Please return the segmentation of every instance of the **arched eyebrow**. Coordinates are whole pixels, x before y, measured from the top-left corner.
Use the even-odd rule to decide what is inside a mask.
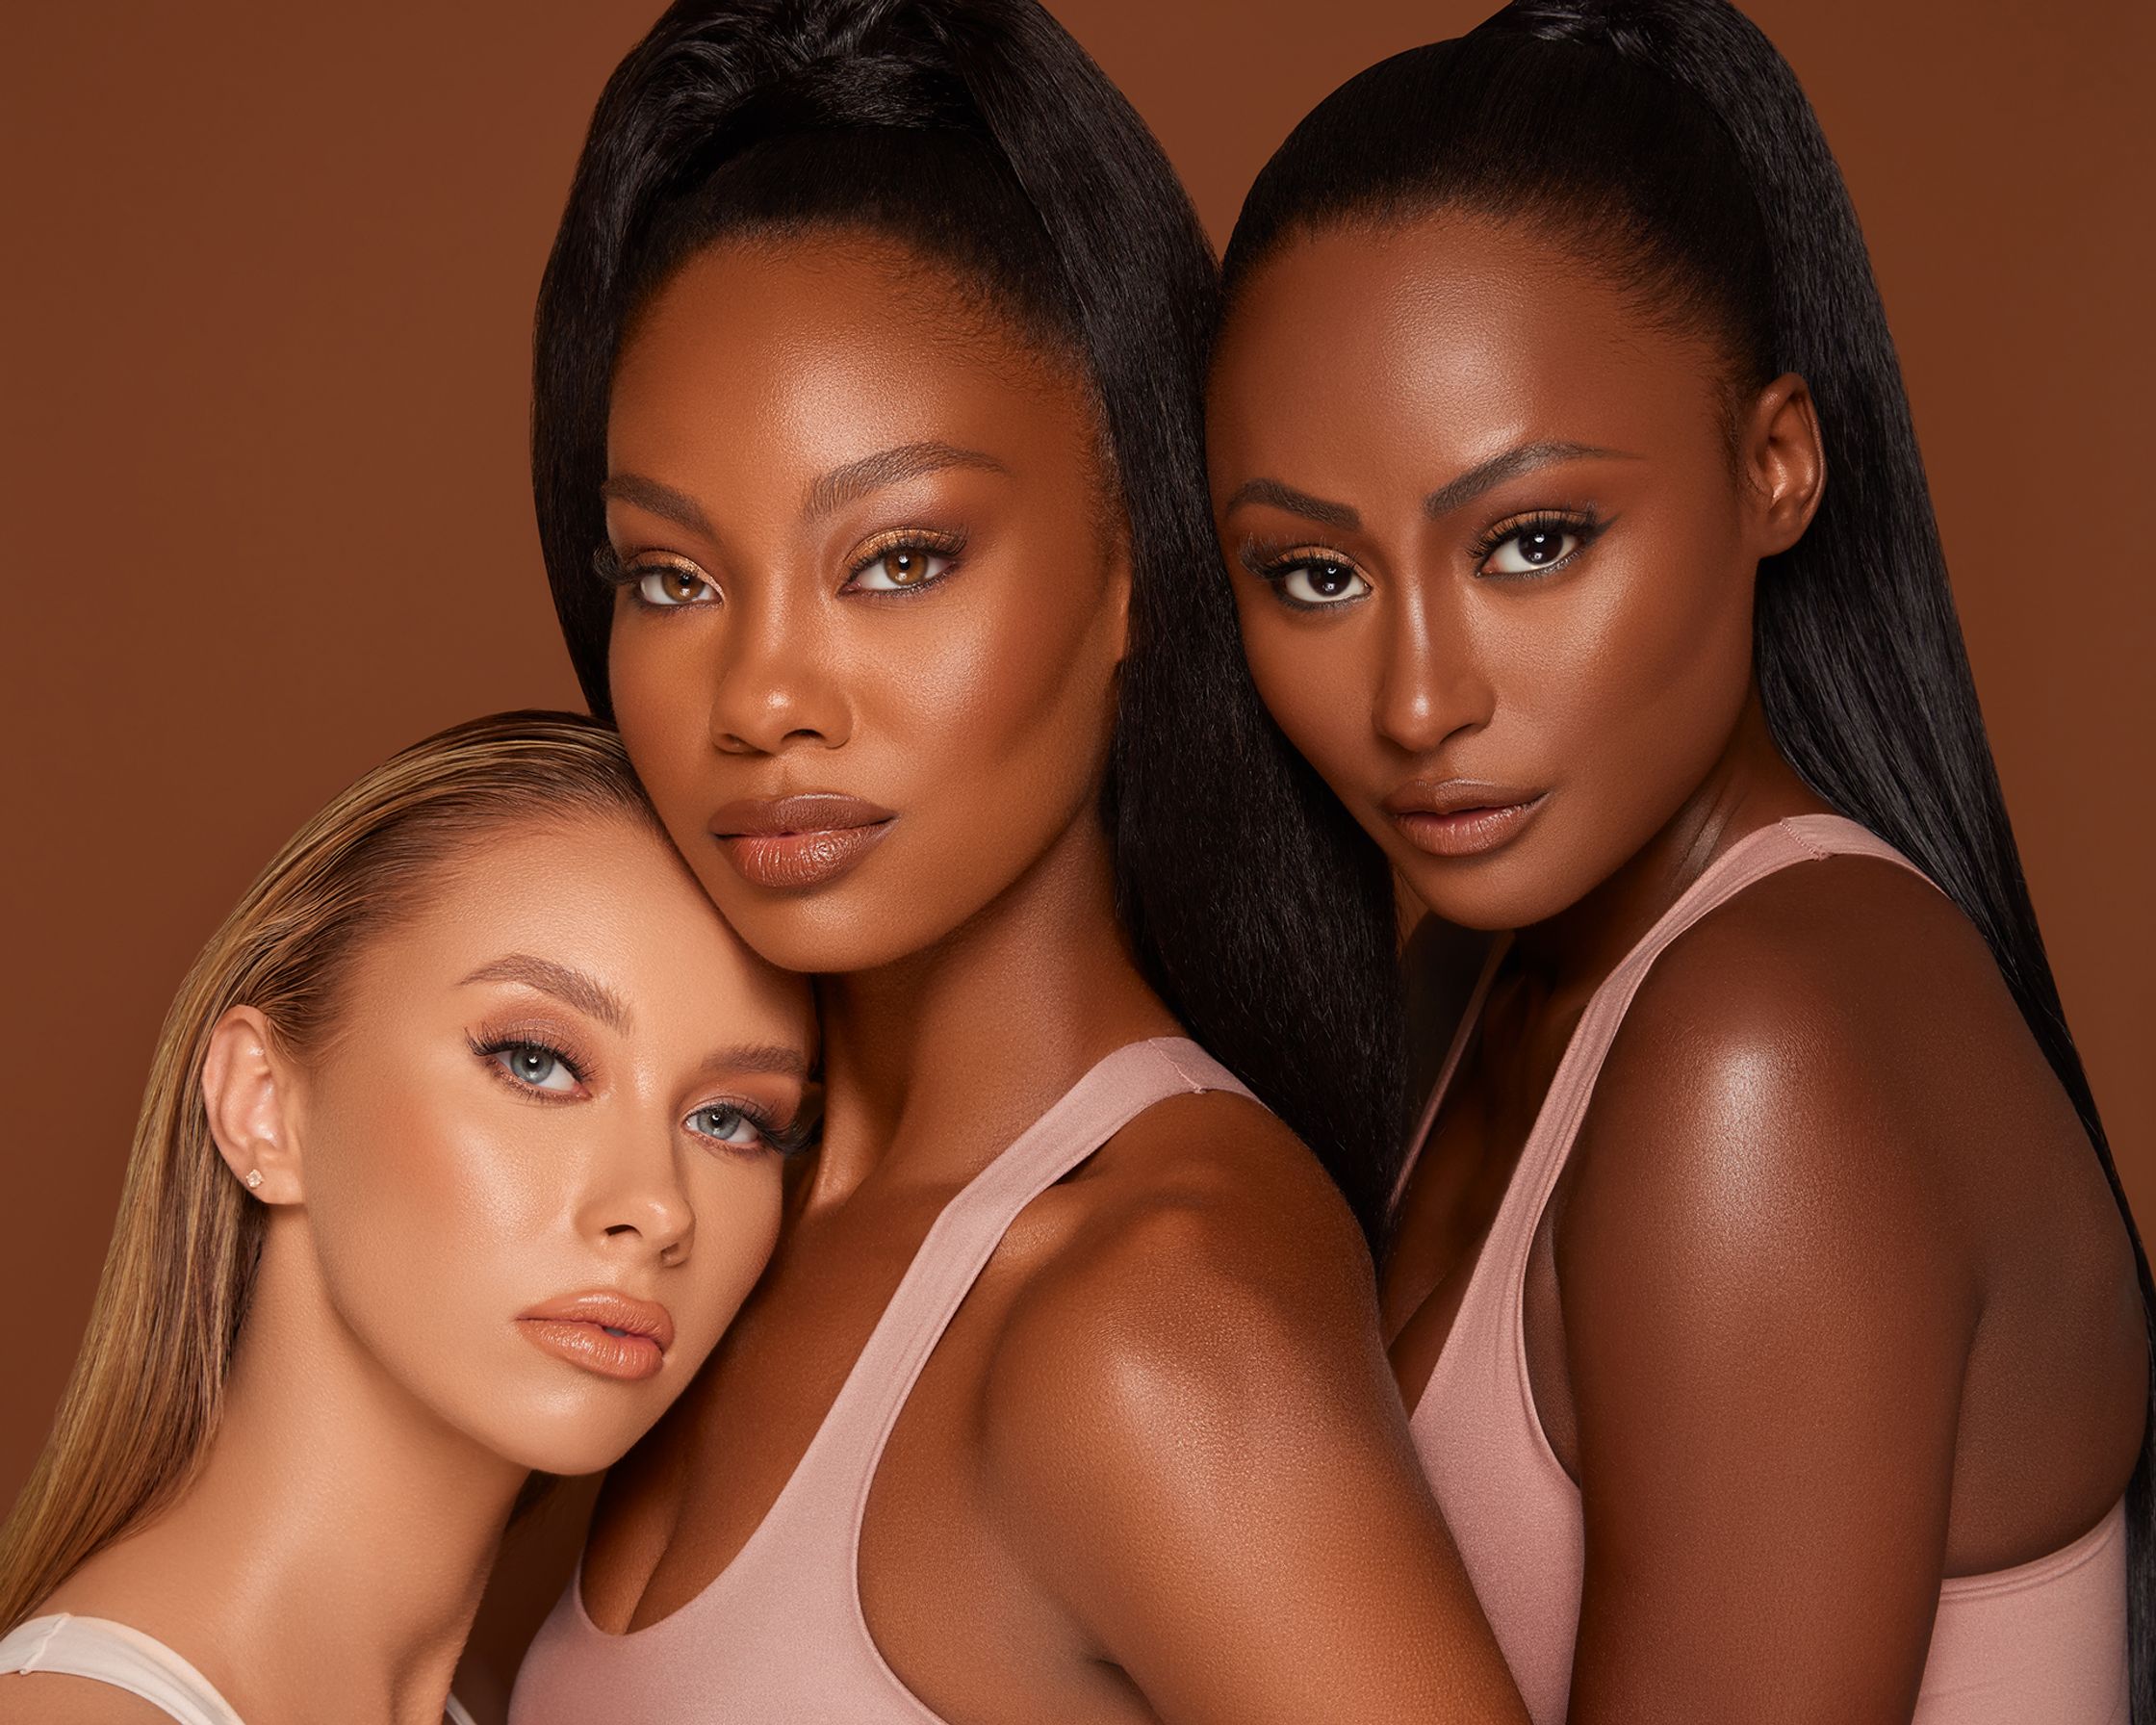
[[[600,489],[603,499],[617,499],[669,521],[707,539],[714,536],[708,520],[693,498],[660,482],[633,474],[618,474],[606,478]]]
[[[801,505],[803,517],[812,520],[831,514],[847,503],[875,491],[927,474],[962,467],[998,474],[1009,474],[1006,464],[988,453],[933,440],[895,446],[831,470],[809,483]]]
[[[1501,483],[1542,466],[1578,459],[1641,459],[1637,455],[1603,447],[1561,441],[1539,441],[1515,447],[1484,461],[1426,496],[1423,504],[1424,517],[1435,520],[1459,509]]]
[[[458,987],[486,982],[512,982],[547,993],[620,1034],[628,1035],[631,1026],[628,1009],[616,994],[603,983],[581,971],[556,962],[526,954],[509,954],[484,964],[463,978]]]
[[[808,1061],[802,1050],[785,1044],[760,1043],[738,1045],[715,1050],[700,1065],[698,1078],[718,1077],[730,1074],[755,1073],[805,1079],[809,1075]]]
[[[1273,479],[1261,477],[1246,480],[1231,493],[1222,509],[1223,516],[1247,502],[1265,503],[1319,524],[1344,530],[1360,529],[1359,514],[1349,505],[1317,498]]]

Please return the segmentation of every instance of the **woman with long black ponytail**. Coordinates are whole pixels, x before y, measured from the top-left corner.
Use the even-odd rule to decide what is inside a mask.
[[[543,546],[571,657],[691,867],[737,931],[774,964],[816,975],[824,1033],[822,1142],[791,1185],[773,1268],[675,1417],[607,1481],[580,1569],[519,1674],[519,1721],[1287,1721],[1515,1718],[1519,1700],[1422,1480],[1378,1337],[1365,1234],[1382,1216],[1396,1087],[1385,871],[1262,711],[1214,562],[1202,476],[1200,390],[1218,284],[1200,229],[1158,145],[1098,69],[1033,0],[684,0],[624,60],[602,97],[540,296],[533,455]]]
[[[1380,1303],[1424,1465],[1536,1720],[2015,1722],[2150,1719],[2149,1274],[2047,965],[1980,719],[1894,350],[1847,192],[1795,76],[1758,30],[1723,0],[1521,0],[1463,39],[1398,55],[1351,80],[1302,122],[1258,178],[1231,241],[1207,432],[1217,517],[1256,682],[1282,727],[1436,917],[1498,936],[1398,1180]]]

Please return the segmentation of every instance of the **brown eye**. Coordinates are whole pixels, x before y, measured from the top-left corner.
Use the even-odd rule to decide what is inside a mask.
[[[1371,589],[1369,583],[1351,565],[1320,557],[1295,563],[1278,570],[1273,577],[1281,593],[1293,603],[1309,608],[1340,605],[1363,598]]]
[[[886,547],[857,568],[848,584],[870,591],[900,591],[924,586],[947,574],[953,559],[917,543],[900,543]]]
[[[670,607],[707,602],[717,597],[707,582],[693,569],[684,565],[669,564],[646,570],[637,579],[638,596],[645,603],[655,606]]]

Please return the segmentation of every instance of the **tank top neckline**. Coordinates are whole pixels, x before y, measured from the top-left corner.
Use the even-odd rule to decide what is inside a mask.
[[[66,1676],[105,1684],[143,1700],[184,1725],[243,1725],[239,1714],[195,1665],[160,1639],[118,1620],[74,1612],[55,1612],[25,1620],[0,1637],[0,1674]],[[452,1693],[445,1699],[444,1725],[475,1725],[470,1714]]]
[[[949,1198],[931,1224],[813,1434],[760,1519],[730,1559],[691,1596],[657,1620],[613,1633],[597,1626],[584,1604],[581,1550],[562,1604],[578,1630],[609,1646],[649,1644],[674,1635],[734,1577],[750,1569],[781,1534],[808,1485],[832,1464],[866,1407],[879,1415],[867,1453],[861,1459],[847,1558],[853,1612],[860,1640],[897,1691],[912,1702],[925,1725],[941,1725],[882,1658],[860,1604],[858,1583],[859,1544],[866,1503],[885,1447],[916,1379],[963,1297],[1020,1208],[1089,1157],[1140,1109],[1116,1109],[1137,1080],[1131,1068],[1154,1062],[1165,1066],[1174,1081],[1141,1103],[1214,1089],[1250,1096],[1252,1093],[1188,1037],[1170,1036],[1127,1043],[1100,1058]],[[962,1278],[934,1276],[940,1248],[981,1222],[988,1223]],[[1096,1138],[1087,1130],[1085,1115],[1117,1115]],[[956,1282],[956,1298],[937,1300]]]

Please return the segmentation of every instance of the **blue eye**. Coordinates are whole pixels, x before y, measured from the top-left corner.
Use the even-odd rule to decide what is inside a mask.
[[[552,1094],[569,1094],[577,1088],[580,1080],[564,1056],[543,1044],[526,1042],[512,1042],[485,1049],[485,1054],[514,1081],[530,1089]]]
[[[732,1147],[747,1148],[767,1142],[767,1136],[760,1124],[740,1108],[723,1104],[710,1104],[694,1111],[684,1122],[688,1130]]]

